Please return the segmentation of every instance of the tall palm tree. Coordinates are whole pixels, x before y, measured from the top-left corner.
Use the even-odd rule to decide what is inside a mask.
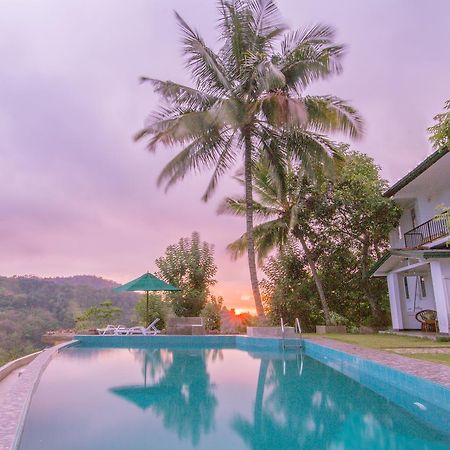
[[[324,314],[325,321],[327,325],[332,323],[330,312],[322,281],[317,271],[315,258],[307,242],[307,235],[311,235],[312,231],[308,225],[308,185],[304,181],[307,172],[310,177],[319,174],[322,167],[327,173],[334,168],[329,165],[324,165],[327,160],[317,166],[315,172],[309,167],[306,173],[304,167],[295,167],[288,163],[282,176],[284,181],[282,189],[277,176],[273,176],[268,165],[262,160],[255,165],[253,172],[253,190],[256,198],[253,202],[253,211],[261,222],[253,228],[253,233],[255,248],[260,264],[269,253],[276,248],[282,248],[287,242],[292,237],[299,241],[314,280]],[[245,198],[226,198],[219,208],[219,213],[227,213],[241,216],[245,215]],[[235,258],[241,256],[245,251],[247,244],[247,232],[227,247]],[[237,181],[244,185],[245,181],[242,176],[236,176]]]
[[[283,153],[289,149],[300,158],[302,146],[330,151],[321,133],[341,131],[354,138],[362,133],[362,120],[354,109],[341,99],[333,96],[313,96],[303,94],[311,82],[340,72],[344,47],[334,43],[334,31],[330,26],[319,25],[287,33],[274,0],[221,0],[218,7],[219,13],[218,30],[220,34],[221,47],[217,52],[207,46],[198,33],[176,13],[183,37],[183,50],[194,86],[186,86],[174,82],[145,78],[165,100],[165,105],[151,115],[145,126],[136,136],[136,140],[147,139],[147,150],[154,151],[159,143],[168,146],[182,145],[183,149],[165,166],[158,178],[158,184],[165,184],[167,189],[192,171],[211,170],[212,176],[203,197],[204,201],[208,200],[222,175],[235,166],[243,153],[244,167],[246,210],[247,248],[250,277],[257,313],[261,320],[265,317],[258,286],[253,235],[252,163],[261,155],[265,155],[273,172],[281,170],[283,163]]]

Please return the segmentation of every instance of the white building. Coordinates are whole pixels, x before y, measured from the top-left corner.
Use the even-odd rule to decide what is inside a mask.
[[[385,196],[392,198],[403,210],[398,229],[392,231],[390,235],[391,248],[372,268],[372,276],[387,277],[393,329],[398,330],[409,330],[420,329],[421,325],[415,317],[418,312],[428,309],[436,311],[439,324],[439,333],[449,334],[450,298],[450,154],[449,149],[442,149],[432,154],[414,169],[386,191]]]

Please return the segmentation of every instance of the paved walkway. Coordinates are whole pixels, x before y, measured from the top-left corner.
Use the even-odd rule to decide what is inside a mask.
[[[15,370],[2,381],[6,383],[8,389],[1,389],[0,414],[0,450],[8,450],[12,449],[15,442],[15,436],[21,429],[31,397],[33,391],[43,371],[52,358],[59,350],[59,349],[68,344],[66,343],[42,351],[36,358],[25,367],[18,369],[21,373],[19,377]]]
[[[380,350],[363,347],[353,344],[346,343],[331,339],[320,337],[308,337],[308,339],[320,345],[322,345],[358,356],[416,376],[421,377],[436,383],[443,384],[450,389],[450,366],[426,361],[418,360]]]

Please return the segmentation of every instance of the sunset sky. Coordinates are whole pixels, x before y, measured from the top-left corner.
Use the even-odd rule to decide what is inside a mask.
[[[200,201],[209,174],[190,177],[167,193],[156,187],[156,178],[162,167],[176,152],[162,147],[156,154],[147,154],[144,143],[134,144],[132,137],[159,102],[149,85],[139,85],[138,78],[142,75],[190,83],[180,55],[180,36],[173,14],[175,9],[216,49],[216,2],[212,0],[1,0],[0,5],[0,275],[31,274],[42,276],[93,274],[123,282],[155,268],[154,261],[168,245],[196,230],[204,240],[215,244],[218,272],[215,293],[225,296],[226,304],[243,310],[253,308],[246,260],[231,261],[225,250],[226,245],[243,233],[245,224],[241,219],[216,215],[217,205],[225,195],[240,192],[240,188],[227,175],[210,203]],[[449,0],[307,0],[279,0],[279,6],[291,29],[318,22],[334,25],[339,41],[348,45],[343,75],[312,86],[311,93],[331,93],[348,100],[359,109],[367,124],[366,136],[353,147],[369,154],[381,165],[385,177],[392,183],[431,152],[425,131],[450,95],[450,57],[448,53],[450,5]]]

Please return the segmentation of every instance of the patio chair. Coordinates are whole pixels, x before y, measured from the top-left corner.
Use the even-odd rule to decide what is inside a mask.
[[[112,335],[119,334],[119,330],[122,330],[127,328],[121,325],[107,325],[107,327],[103,328],[97,328],[96,330],[99,335]]]
[[[421,322],[421,331],[429,332],[427,331],[436,332],[438,328],[437,312],[433,310],[427,310],[423,310],[417,313],[415,317],[417,321]]]
[[[155,325],[161,319],[157,318],[147,327],[139,326],[132,327],[124,330],[120,330],[118,334],[133,335],[137,334],[148,335],[155,335],[161,332],[157,329]]]

